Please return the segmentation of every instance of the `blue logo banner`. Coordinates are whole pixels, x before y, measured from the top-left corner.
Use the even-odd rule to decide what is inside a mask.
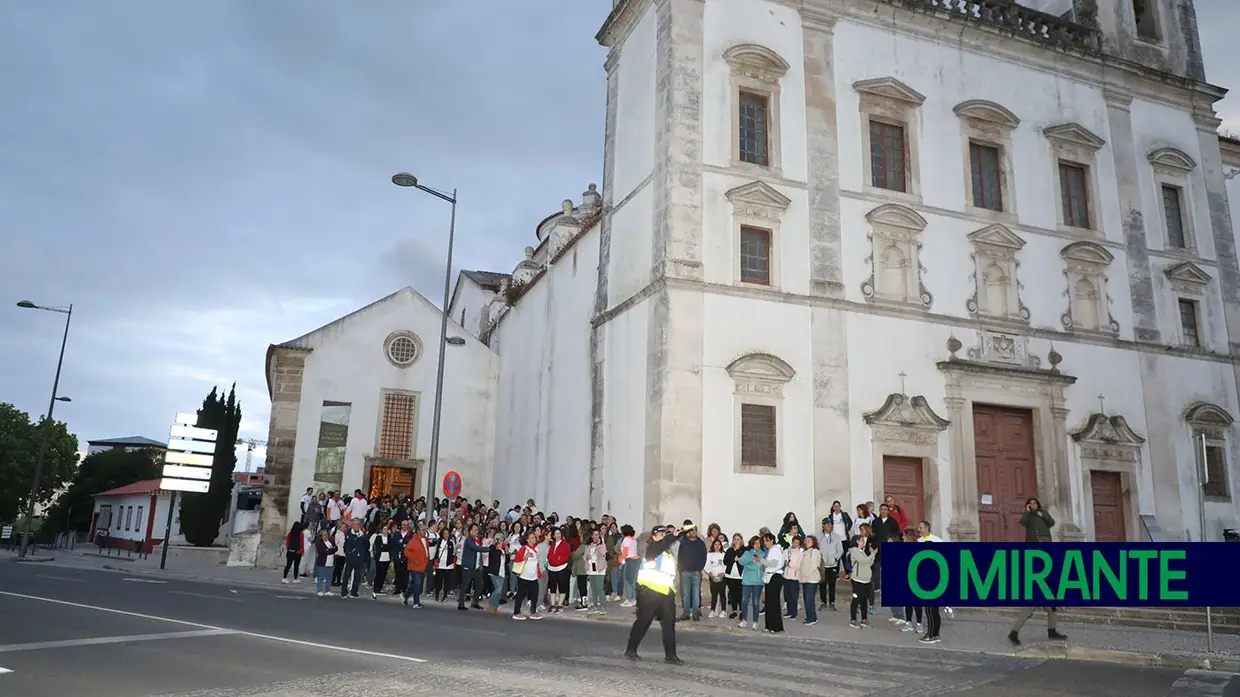
[[[880,554],[882,603],[893,606],[1056,606],[1061,607],[1240,606],[1240,544],[1216,543],[1040,543],[937,543],[886,543]]]

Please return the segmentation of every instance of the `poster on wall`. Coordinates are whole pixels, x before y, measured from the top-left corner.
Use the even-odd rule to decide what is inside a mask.
[[[316,493],[323,491],[339,491],[342,483],[351,408],[351,403],[324,400],[322,407],[316,456],[314,480],[312,485]]]

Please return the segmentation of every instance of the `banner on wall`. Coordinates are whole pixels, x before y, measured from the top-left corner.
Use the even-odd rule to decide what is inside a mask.
[[[334,490],[339,491],[342,484],[351,409],[351,403],[325,400],[322,405],[313,486],[315,492]]]

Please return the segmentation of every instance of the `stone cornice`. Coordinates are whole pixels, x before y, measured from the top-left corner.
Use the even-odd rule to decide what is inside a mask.
[[[1049,383],[1056,383],[1066,386],[1072,385],[1077,381],[1077,377],[1050,370],[984,363],[960,359],[950,359],[937,362],[936,365],[940,371],[950,373],[966,373],[986,375],[1012,376],[1034,381]]]
[[[943,34],[957,35],[962,49],[1036,69],[1058,77],[1069,77],[1085,84],[1102,86],[1129,92],[1142,99],[1179,108],[1189,109],[1203,101],[1212,103],[1222,99],[1227,93],[1227,89],[1153,69],[1136,62],[1098,53],[1088,54],[1059,50],[1000,27],[939,11],[924,0],[815,0],[803,0],[805,7],[839,15],[839,19],[880,29],[918,37],[931,42],[940,41]],[[875,11],[880,8],[892,8],[881,12]]]
[[[651,0],[620,0],[605,20],[595,38],[599,44],[609,48],[613,48],[622,44],[633,26],[642,15],[642,11],[649,5]]]

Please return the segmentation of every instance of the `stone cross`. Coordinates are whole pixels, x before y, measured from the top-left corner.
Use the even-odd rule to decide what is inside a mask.
[[[1101,394],[1097,396],[1100,406],[1100,413],[1105,415],[1105,397]]]
[[[905,381],[907,374],[902,370],[898,375],[901,381],[901,389],[900,394],[905,396]]]

